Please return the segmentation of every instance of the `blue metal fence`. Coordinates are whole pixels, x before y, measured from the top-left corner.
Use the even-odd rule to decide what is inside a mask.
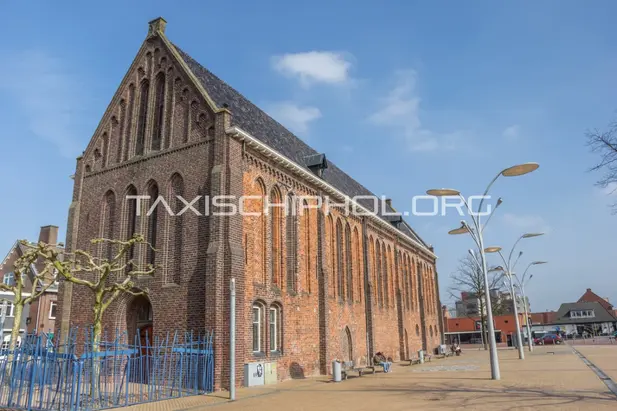
[[[213,392],[214,368],[212,344],[213,334],[175,333],[152,338],[146,334],[142,341],[138,330],[133,344],[126,344],[126,333],[111,342],[105,339],[94,349],[92,342],[92,332],[86,332],[83,345],[77,343],[78,332],[74,329],[61,344],[44,334],[26,336],[15,350],[0,350],[0,407],[29,410],[97,410]]]

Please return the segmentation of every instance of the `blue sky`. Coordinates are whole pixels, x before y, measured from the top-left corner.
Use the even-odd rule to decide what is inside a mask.
[[[184,1],[181,6],[159,1],[55,2],[37,1],[2,4],[0,87],[0,123],[2,127],[0,172],[2,183],[0,254],[18,238],[36,239],[40,225],[57,224],[64,235],[76,156],[83,150],[147,32],[147,21],[162,15],[168,21],[167,34],[170,39],[377,194],[391,197],[399,210],[410,210],[412,197],[434,187],[455,187],[467,195],[480,194],[493,176],[510,165],[531,160],[542,164],[539,170],[527,176],[499,180],[491,194],[505,199],[486,231],[486,242],[509,247],[522,232],[545,231],[547,235],[520,243],[524,262],[541,259],[551,263],[538,267],[528,289],[533,311],[558,308],[560,303],[576,300],[588,288],[617,302],[613,254],[617,221],[606,205],[615,201],[593,185],[599,176],[586,172],[596,159],[585,147],[584,132],[589,128],[603,128],[616,117],[617,54],[615,48],[617,3],[602,0],[587,4],[575,1],[479,1],[457,2],[382,1],[294,2],[265,0],[225,2]],[[470,238],[445,234],[461,220],[454,212],[442,217],[409,217],[409,222],[436,249],[443,302],[450,303],[448,278],[472,244]]]

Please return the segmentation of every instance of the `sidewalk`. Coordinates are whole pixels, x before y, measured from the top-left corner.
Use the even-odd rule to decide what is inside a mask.
[[[462,356],[438,360],[415,366],[394,365],[392,374],[379,373],[336,383],[328,382],[327,377],[283,382],[273,386],[237,389],[237,402],[227,402],[226,393],[217,393],[208,396],[192,397],[130,407],[126,411],[167,410],[199,410],[214,406],[227,410],[274,410],[321,411],[341,409],[366,410],[428,410],[451,409],[480,410],[577,410],[581,409],[606,410],[617,410],[617,399],[585,364],[567,346],[537,347],[533,353],[526,352],[527,360],[519,361],[515,350],[499,350],[502,378],[499,382],[490,380],[488,351],[465,351]]]

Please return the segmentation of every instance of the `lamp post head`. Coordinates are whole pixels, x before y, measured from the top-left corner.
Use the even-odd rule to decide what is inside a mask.
[[[536,265],[549,263],[546,261],[535,261],[530,264],[532,265]]]
[[[442,196],[457,196],[461,194],[458,190],[445,188],[440,188],[442,189],[431,189],[426,191],[427,194],[433,196],[441,197]]]
[[[540,236],[544,235],[544,233],[526,233],[522,235],[522,238],[528,238]]]
[[[495,267],[489,270],[490,272],[499,271],[505,271],[503,267],[502,266],[499,266]]]
[[[513,166],[506,169],[500,173],[505,177],[520,176],[534,171],[539,168],[539,164],[531,162],[532,163],[526,163]]]
[[[463,221],[461,221],[461,227],[449,231],[448,234],[453,235],[461,234],[465,234],[469,232],[470,230],[468,225]]]
[[[492,246],[494,247],[488,247],[484,249],[484,252],[487,253],[495,253],[501,251],[502,248],[497,246]]]

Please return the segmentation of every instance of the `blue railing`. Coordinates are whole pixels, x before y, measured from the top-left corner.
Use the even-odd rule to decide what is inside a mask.
[[[95,347],[92,343],[92,334],[87,332],[79,345],[77,331],[71,332],[62,345],[54,342],[46,335],[27,335],[15,350],[0,350],[0,407],[29,410],[96,410],[137,404],[212,392],[214,383],[214,368],[212,344],[213,334],[176,333],[152,337],[138,331],[133,344],[127,344],[124,334],[111,343],[106,339]]]

